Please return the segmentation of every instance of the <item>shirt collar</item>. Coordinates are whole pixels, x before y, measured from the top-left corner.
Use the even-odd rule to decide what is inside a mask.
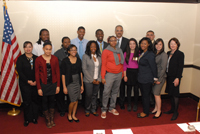
[[[91,54],[92,58],[94,56],[96,59],[96,54]]]
[[[103,45],[104,45],[104,41],[101,42],[101,43],[97,40],[98,45],[102,44]]]
[[[119,39],[119,43],[120,41],[121,43],[122,37],[116,39]]]
[[[83,42],[82,43],[84,42],[84,39],[82,39],[82,41],[80,41],[80,39],[77,37],[78,42]]]

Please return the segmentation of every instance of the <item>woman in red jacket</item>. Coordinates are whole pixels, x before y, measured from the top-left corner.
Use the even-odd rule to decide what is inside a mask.
[[[55,126],[54,120],[54,116],[55,98],[55,94],[58,94],[60,89],[60,76],[59,63],[57,57],[53,55],[51,55],[52,49],[52,45],[50,41],[48,41],[43,44],[43,48],[44,54],[38,57],[35,62],[35,77],[37,85],[38,93],[41,97],[42,95],[42,104],[43,110],[46,120],[46,124],[48,128],[51,128],[53,126]]]

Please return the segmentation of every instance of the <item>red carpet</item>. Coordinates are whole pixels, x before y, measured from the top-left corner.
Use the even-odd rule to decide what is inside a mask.
[[[137,112],[129,112],[126,110],[121,110],[117,104],[117,110],[118,110],[120,114],[119,116],[115,116],[109,113],[107,113],[107,118],[103,120],[100,116],[96,117],[92,115],[88,116],[90,117],[85,117],[84,113],[84,109],[80,106],[78,107],[77,116],[78,117],[80,121],[79,123],[73,122],[74,123],[69,123],[67,119],[67,113],[64,117],[60,117],[58,112],[56,112],[55,116],[55,120],[56,126],[50,129],[46,127],[44,118],[40,117],[39,116],[38,123],[36,125],[32,123],[30,123],[28,127],[24,127],[23,124],[24,120],[23,119],[23,111],[21,108],[21,114],[15,117],[8,116],[7,113],[9,109],[5,109],[1,108],[0,111],[0,134],[9,134],[13,133],[18,134],[33,134],[37,133],[38,134],[61,133],[73,132],[84,131],[90,131],[94,129],[114,129],[134,127],[147,126],[153,125],[168,124],[180,123],[187,122],[191,122],[195,121],[196,116],[197,102],[190,98],[180,98],[179,112],[179,116],[177,120],[175,121],[170,121],[172,115],[168,115],[164,114],[158,119],[152,119],[153,115],[151,115],[148,117],[142,119],[138,118],[137,117],[137,113],[142,111],[142,107],[141,102],[139,103],[138,110]],[[163,99],[162,106],[162,111],[166,111],[170,109],[170,103],[169,99]],[[99,107],[98,112],[100,115],[100,109]]]

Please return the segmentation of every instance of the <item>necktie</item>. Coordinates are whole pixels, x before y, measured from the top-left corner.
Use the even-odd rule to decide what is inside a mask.
[[[119,40],[118,38],[116,47],[119,47]]]
[[[81,60],[82,60],[83,52],[83,48],[82,41],[80,41],[79,44],[79,55]]]
[[[103,49],[102,48],[102,44],[100,44],[100,50],[101,54]]]

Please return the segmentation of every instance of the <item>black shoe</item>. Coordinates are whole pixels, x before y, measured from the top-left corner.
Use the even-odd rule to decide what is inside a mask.
[[[26,127],[29,125],[29,121],[25,121],[24,124],[25,128]]]
[[[120,109],[124,110],[126,108],[124,107],[126,106],[122,105],[121,104]]]
[[[75,120],[73,119],[76,123],[80,122],[79,119]]]
[[[68,116],[67,118],[69,122],[73,122],[73,117],[70,121],[69,119]]]
[[[137,116],[139,118],[144,118],[149,116],[147,113],[145,116],[141,116],[141,113],[138,113]]]
[[[175,112],[172,117],[171,120],[171,121],[176,120],[179,114],[178,112]]]
[[[65,116],[65,112],[60,112],[60,116],[62,117]]]
[[[136,112],[137,110],[137,105],[134,105],[133,107],[133,111]]]
[[[159,119],[157,118],[161,117],[162,113],[162,111],[158,117],[154,116],[153,115],[153,119]]]
[[[171,114],[175,112],[173,110],[169,110],[169,111],[163,113],[166,114]]]
[[[86,113],[85,116],[88,117],[90,116],[90,113]]]
[[[131,109],[131,105],[128,105],[127,107],[127,111],[129,111],[130,113]]]
[[[158,112],[156,111],[154,112],[149,112],[149,114],[156,114]]]
[[[32,121],[34,124],[38,124],[37,120],[35,119],[32,120]]]

